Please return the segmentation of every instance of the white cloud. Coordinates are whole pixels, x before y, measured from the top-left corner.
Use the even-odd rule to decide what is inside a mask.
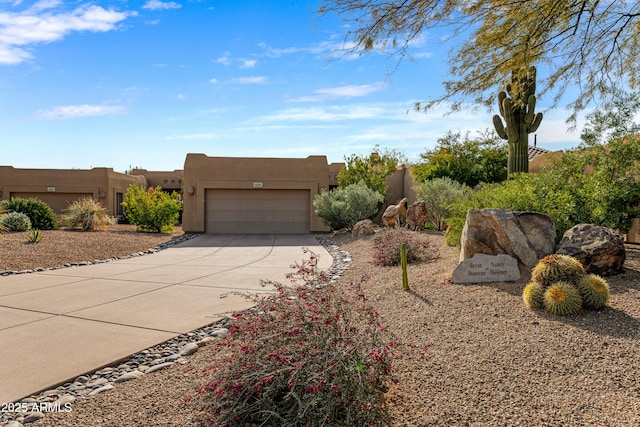
[[[240,66],[240,68],[244,69],[249,68],[253,68],[256,66],[257,62],[257,60],[244,60]]]
[[[213,133],[200,133],[196,134],[192,134],[174,135],[168,136],[163,139],[167,140],[210,140],[217,139],[219,136]]]
[[[220,56],[220,57],[215,60],[216,63],[219,63],[225,66],[231,65],[230,64],[231,62],[230,55],[227,51]]]
[[[83,117],[90,117],[121,114],[121,113],[125,112],[125,108],[120,106],[112,106],[96,105],[83,104],[77,105],[57,106],[48,110],[42,110],[37,112],[36,116],[41,119],[69,119]]]
[[[253,125],[262,125],[281,122],[329,122],[360,119],[371,119],[383,115],[385,109],[379,107],[353,106],[340,107],[334,106],[323,108],[295,108],[283,110],[270,115],[260,116],[249,120],[246,124]]]
[[[0,12],[0,64],[8,65],[21,63],[33,57],[29,50],[30,46],[41,43],[47,43],[60,40],[70,33],[86,31],[97,32],[104,32],[111,31],[117,28],[117,24],[136,14],[135,12],[119,12],[112,9],[105,9],[99,6],[91,5],[83,5],[71,11],[57,12],[50,10],[62,4],[56,0],[45,0],[37,3],[25,11],[17,13],[5,12]]]
[[[186,99],[185,95],[180,93],[181,94],[178,94],[176,98],[177,100],[181,101],[185,99]]]
[[[250,77],[240,77],[231,79],[232,84],[233,83],[240,84],[261,84],[266,83],[268,79],[267,78],[266,76],[254,76]]]
[[[29,12],[33,12],[32,13],[41,11],[53,8],[61,4],[61,1],[57,0],[43,0],[36,2],[34,5],[29,8]],[[16,5],[15,3],[14,6]]]
[[[218,80],[216,78],[212,78],[208,81],[212,84],[217,84]]]
[[[413,58],[420,59],[427,59],[431,58],[434,54],[431,52],[421,52],[419,53],[411,54],[412,59]]]
[[[142,7],[143,9],[158,10],[178,9],[182,7],[182,5],[178,3],[171,1],[165,2],[158,0],[148,0]]]
[[[362,97],[374,92],[380,90],[384,87],[384,83],[374,83],[376,84],[362,85],[345,85],[328,88],[322,88],[314,91],[315,95],[299,97],[299,98],[290,99],[289,102],[315,102],[343,98],[347,98]]]

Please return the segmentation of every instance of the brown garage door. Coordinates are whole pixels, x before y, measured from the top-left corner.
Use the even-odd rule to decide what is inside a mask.
[[[310,195],[308,190],[268,190],[264,189],[248,190],[208,189],[205,196],[206,200],[206,233],[241,233],[245,234],[264,233],[288,233],[293,234],[310,233]]]
[[[52,208],[55,213],[60,214],[72,203],[77,200],[84,197],[92,198],[94,196],[90,193],[66,193],[52,192],[16,193],[12,192],[10,196],[12,198],[20,197],[25,199],[32,198],[36,198],[48,204]]]

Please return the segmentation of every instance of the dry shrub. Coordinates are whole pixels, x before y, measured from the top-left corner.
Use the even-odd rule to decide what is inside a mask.
[[[385,377],[390,371],[392,350],[396,344],[380,323],[378,314],[369,303],[359,284],[352,283],[343,291],[328,283],[327,278],[317,268],[317,257],[311,252],[310,259],[294,266],[298,271],[290,275],[293,283],[303,286],[289,286],[269,281],[264,283],[275,287],[275,293],[250,296],[255,308],[234,315],[235,321],[226,337],[216,345],[214,351],[228,350],[230,356],[207,372],[212,380],[200,391],[207,403],[205,424],[219,426],[309,426],[332,425],[367,426],[388,425],[388,418],[381,402]]]
[[[426,237],[416,232],[401,228],[390,228],[377,234],[372,241],[374,246],[373,264],[380,266],[394,266],[400,264],[400,249],[402,244],[406,244],[407,263],[422,261],[438,258],[439,254],[437,250],[430,243]]]

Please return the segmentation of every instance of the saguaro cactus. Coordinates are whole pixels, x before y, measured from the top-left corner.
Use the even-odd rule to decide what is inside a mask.
[[[506,123],[506,128],[499,115],[494,115],[493,122],[496,131],[501,138],[508,141],[508,173],[519,172],[528,172],[528,134],[536,131],[540,124],[543,117],[542,113],[534,113],[536,101],[535,93],[536,83],[536,69],[532,66],[528,70],[514,71],[512,75],[511,82],[506,85],[506,91],[498,92],[498,101],[500,112]]]

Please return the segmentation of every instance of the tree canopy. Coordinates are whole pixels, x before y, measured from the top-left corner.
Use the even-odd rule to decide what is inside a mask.
[[[353,154],[349,157],[345,157],[346,167],[339,172],[337,176],[338,183],[340,188],[344,188],[352,184],[363,182],[371,189],[383,195],[386,195],[387,186],[386,179],[395,171],[397,166],[406,163],[406,156],[397,150],[384,148],[382,151],[378,145],[376,145],[373,152],[367,157],[359,155]]]
[[[421,154],[422,162],[412,166],[411,171],[415,180],[420,183],[431,179],[447,177],[472,188],[481,183],[490,183],[504,181],[507,177],[507,159],[508,151],[507,144],[498,138],[494,132],[487,130],[472,139],[468,132],[464,136],[459,132],[448,131],[443,137],[439,138],[436,147]]]
[[[538,91],[541,95],[548,93],[554,97],[552,106],[556,106],[570,85],[579,89],[567,105],[575,114],[600,96],[609,94],[612,88],[623,87],[637,88],[640,78],[640,2],[581,0],[325,0],[319,10],[320,14],[335,13],[348,23],[350,29],[344,38],[349,51],[383,50],[405,58],[409,47],[429,30],[444,26],[456,42],[450,53],[450,80],[444,82],[445,95],[415,105],[419,110],[445,100],[451,101],[453,110],[459,108],[462,102],[470,99],[477,104],[492,105],[497,93],[514,70],[526,70],[533,65],[546,69],[545,78],[539,82]]]

